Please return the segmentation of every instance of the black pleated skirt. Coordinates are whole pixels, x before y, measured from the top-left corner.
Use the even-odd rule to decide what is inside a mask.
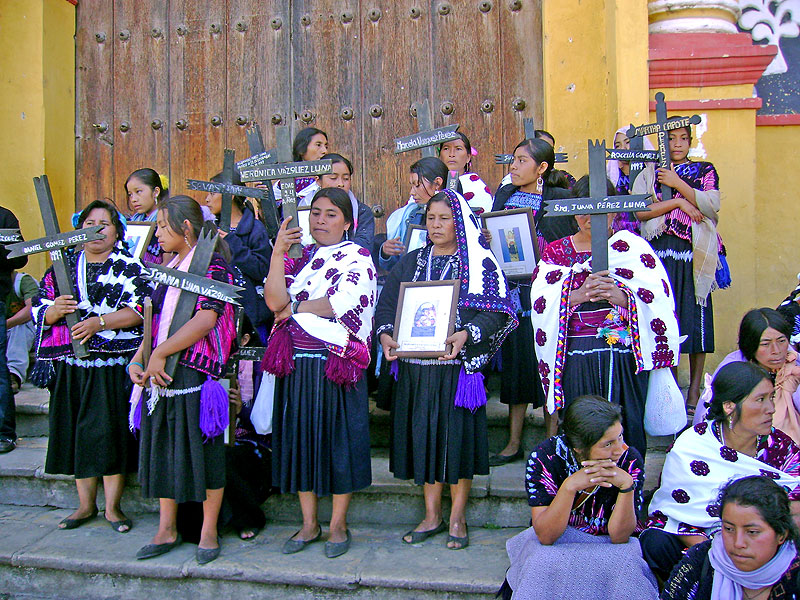
[[[74,475],[77,479],[135,472],[137,464],[136,440],[128,428],[128,407],[132,385],[123,365],[96,367],[85,367],[70,365],[63,361],[54,361],[55,371],[50,389],[48,448],[45,467],[46,473]]]
[[[224,488],[226,476],[225,465],[225,448],[222,435],[206,441],[200,429],[200,390],[187,394],[160,398],[152,414],[148,415],[147,405],[142,406],[139,463],[139,479],[144,497],[171,498],[180,503],[190,501],[201,502],[206,499],[206,490]],[[171,388],[177,390],[193,388],[202,385],[207,376],[193,369],[178,365]],[[146,401],[147,393],[141,400]]]
[[[513,331],[509,333],[501,348],[501,386],[500,401],[507,405],[530,404],[535,408],[543,406],[546,401],[538,370],[538,360],[536,356],[533,331],[530,315],[531,308],[530,285],[520,285],[518,289],[520,293],[520,301],[523,312],[517,315],[519,320],[519,326]]]
[[[652,247],[663,263],[668,274],[673,291],[680,334],[689,336],[680,346],[681,353],[711,353],[715,352],[712,294],[708,295],[706,307],[696,303],[692,256],[692,246],[690,242],[673,235],[664,234],[649,241]]]
[[[368,487],[371,483],[371,470],[367,384],[364,377],[350,390],[328,380],[325,376],[327,353],[302,351],[302,357],[296,353],[294,371],[286,378],[276,378],[272,433],[272,457],[273,485],[284,493],[313,492],[320,497],[336,494],[346,494]]]
[[[473,413],[465,408],[455,407],[454,402],[461,365],[419,365],[400,360],[398,380],[395,385],[391,411],[390,470],[397,479],[413,479],[417,485],[439,482],[456,485],[459,479],[471,479],[476,475],[489,474],[488,455],[488,434],[485,405]]]
[[[636,364],[632,349],[617,344],[609,346],[604,339],[589,337],[569,337],[567,343],[567,356],[565,360],[562,382],[566,408],[576,398],[583,395],[598,395],[620,406],[622,410],[623,437],[627,444],[636,448],[644,458],[646,453],[647,443],[643,422],[649,375],[646,370],[636,375]]]

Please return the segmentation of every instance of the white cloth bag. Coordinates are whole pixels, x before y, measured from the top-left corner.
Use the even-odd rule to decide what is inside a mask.
[[[684,400],[680,390],[669,368],[662,368],[650,371],[644,418],[644,426],[647,433],[654,436],[673,435],[686,427],[687,421]]]
[[[252,408],[250,419],[257,433],[261,435],[272,434],[272,422],[274,401],[275,385],[275,375],[264,371],[261,383]]]

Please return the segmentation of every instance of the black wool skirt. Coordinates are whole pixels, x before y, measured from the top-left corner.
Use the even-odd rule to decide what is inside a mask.
[[[351,390],[327,380],[325,373],[327,351],[303,351],[301,356],[295,355],[295,368],[286,378],[276,378],[272,430],[272,457],[273,485],[284,493],[313,492],[320,497],[336,494],[346,494],[368,487],[371,483],[371,469],[369,427],[369,411],[366,379],[362,378]]]
[[[70,365],[63,361],[54,361],[55,371],[50,389],[49,422],[49,437],[45,469],[46,473],[74,475],[77,479],[135,472],[137,464],[136,440],[128,428],[128,408],[132,385],[123,365],[96,367],[85,367]]]
[[[141,407],[142,413],[140,439],[139,476],[143,497],[171,498],[180,503],[190,501],[203,502],[206,498],[206,490],[224,488],[226,479],[225,464],[225,448],[222,435],[206,441],[200,429],[200,403],[201,391],[160,398],[152,414],[148,415],[147,404]],[[206,379],[206,375],[190,368],[178,365],[170,390],[185,390],[201,386]],[[147,396],[146,392],[141,401],[145,403]]]
[[[488,474],[488,434],[485,405],[473,413],[467,409],[455,406],[454,402],[461,365],[419,365],[400,360],[398,378],[394,388],[391,411],[390,470],[397,479],[413,479],[416,484],[437,483],[457,484],[459,479],[472,479],[475,475]]]
[[[538,360],[536,356],[533,330],[530,315],[531,308],[530,285],[519,285],[520,301],[523,312],[517,314],[519,326],[506,337],[501,348],[502,357],[500,402],[508,405],[531,404],[535,408],[543,406],[546,400],[543,390],[538,370]]]
[[[669,277],[673,291],[680,334],[689,336],[680,346],[681,353],[711,353],[715,352],[712,294],[708,295],[705,308],[696,302],[692,256],[692,246],[690,242],[673,235],[664,234],[650,241],[651,246],[664,265]]]
[[[643,422],[649,375],[646,370],[636,375],[636,364],[632,349],[616,344],[610,347],[604,339],[589,337],[570,337],[567,341],[567,355],[564,366],[562,384],[565,402],[564,409],[576,398],[583,395],[598,395],[620,406],[622,410],[623,437],[627,444],[636,448],[644,458],[646,453],[647,443]]]

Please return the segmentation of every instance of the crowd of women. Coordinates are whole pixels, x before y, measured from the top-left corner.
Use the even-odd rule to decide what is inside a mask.
[[[300,206],[309,206],[309,232],[285,218],[274,241],[269,238],[257,203],[234,197],[228,232],[215,227],[223,199],[213,192],[201,201],[168,193],[168,183],[149,167],[132,172],[125,185],[126,202],[93,201],[74,217],[75,228],[102,225],[104,237],[69,255],[76,293],[63,293],[48,269],[31,308],[37,331],[37,361],[31,379],[51,392],[47,472],[75,475],[80,506],[58,526],[68,530],[96,517],[98,479],[103,478],[106,521],[120,534],[134,526],[119,505],[127,474],[136,472],[145,497],[159,498],[159,529],[136,557],[148,560],[186,541],[196,542],[198,563],[208,563],[220,555],[219,529],[230,524],[243,540],[255,537],[266,522],[260,504],[273,492],[298,494],[303,526],[283,544],[283,553],[298,553],[324,536],[318,515],[319,497],[333,496],[324,554],[332,559],[348,551],[352,538],[346,519],[351,495],[371,485],[368,386],[377,387],[376,401],[391,412],[390,472],[423,487],[424,518],[401,539],[411,545],[447,531],[446,549],[468,547],[467,505],[473,477],[525,456],[521,435],[528,404],[543,408],[549,437],[528,455],[523,482],[529,498],[531,526],[507,542],[510,566],[500,594],[516,598],[590,597],[775,599],[792,597],[798,591],[795,514],[800,513],[800,363],[790,343],[798,311],[794,293],[779,310],[753,309],[741,320],[738,350],[727,357],[701,390],[705,354],[714,351],[711,291],[724,284],[724,246],[716,230],[720,205],[717,173],[711,163],[688,160],[692,137],[689,128],[669,132],[672,169],[648,169],[631,184],[628,163],[609,161],[608,194],[655,193],[650,211],[608,215],[609,269],[591,272],[592,223],[588,216],[543,218],[543,201],[588,195],[588,176],[577,180],[555,168],[554,139],[544,130],[516,145],[508,177],[493,194],[470,165],[475,152],[465,134],[441,146],[438,158],[422,158],[409,168],[410,199],[386,219],[386,236],[376,235],[372,211],[349,189],[354,170],[348,158],[328,152],[327,134],[308,127],[294,141],[294,160],[332,159],[333,173],[296,181]],[[434,358],[397,357],[396,316],[403,282],[455,281],[460,293],[447,351]],[[671,375],[682,353],[689,355],[690,381],[686,410],[696,424],[679,435],[666,459],[660,485],[647,506],[643,491],[647,443],[643,417],[651,373]],[[151,283],[123,240],[128,221],[153,221],[157,230],[144,261],[187,272],[202,238],[219,233],[206,277],[242,286],[242,309],[210,297],[197,297],[188,322],[175,321],[180,289]],[[478,220],[482,212],[530,208],[540,260],[530,280],[508,280],[490,249],[491,235]],[[489,456],[484,374],[500,371],[501,401],[509,406],[509,441],[499,453]],[[426,244],[410,253],[403,244],[410,225],[426,226]],[[237,348],[266,345],[263,361],[236,359]],[[224,444],[230,405],[236,409],[235,444]],[[145,298],[152,300],[149,346],[144,341]],[[445,484],[450,486],[451,507],[446,520],[441,503]],[[460,172],[457,190],[445,189],[449,170]],[[74,356],[73,338],[89,349],[87,359]],[[661,201],[657,184],[673,187],[673,199]],[[626,149],[628,140],[620,129],[613,145]],[[79,323],[69,330],[64,316],[77,312]],[[235,382],[228,391],[220,383],[231,371]],[[303,246],[299,258],[288,257],[294,244]]]

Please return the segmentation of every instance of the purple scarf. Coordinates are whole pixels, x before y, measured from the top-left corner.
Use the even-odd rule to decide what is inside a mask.
[[[732,562],[725,549],[721,531],[714,537],[709,554],[709,559],[714,572],[711,600],[741,600],[743,596],[742,588],[756,589],[775,584],[789,568],[796,555],[796,549],[794,543],[789,541],[783,543],[774,557],[764,565],[753,571],[747,572],[739,570]]]

